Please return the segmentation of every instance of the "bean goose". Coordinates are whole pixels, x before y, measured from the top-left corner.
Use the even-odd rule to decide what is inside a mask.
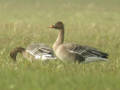
[[[59,32],[57,39],[54,43],[53,45],[53,49],[56,55],[60,60],[70,62],[76,62],[76,61],[80,63],[82,62],[86,62],[101,61],[107,61],[108,55],[109,54],[100,51],[95,48],[90,47],[86,46],[82,46],[77,44],[73,44],[69,43],[65,44],[63,43],[64,41],[64,24],[60,21],[56,23],[56,24],[48,26],[50,27],[48,28],[54,28],[54,30],[58,30]]]
[[[46,45],[45,44],[37,43],[33,43],[35,44],[30,44],[26,49],[21,47],[17,47],[13,49],[10,53],[11,58],[15,61],[16,61],[16,57],[18,53],[20,53],[26,58],[31,61],[34,60],[44,60],[42,61],[52,59],[56,59],[55,54],[54,56],[53,50]]]

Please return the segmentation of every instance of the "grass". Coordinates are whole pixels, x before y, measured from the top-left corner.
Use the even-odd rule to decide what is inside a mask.
[[[120,11],[119,0],[80,0],[54,0],[50,1],[46,0],[11,0],[13,1],[7,0],[0,0],[0,59],[0,89],[3,90],[89,90],[120,90],[120,76],[119,78],[120,72],[120,37],[119,33],[120,25]],[[55,23],[60,20],[64,22],[66,31],[65,36],[65,42],[73,42],[84,45],[88,45],[94,47],[106,52],[109,53],[109,62],[94,63],[84,64],[65,64],[59,61],[53,61],[45,63],[39,62],[41,61],[31,63],[24,58],[20,55],[16,56],[18,61],[14,63],[9,56],[9,52],[15,47],[20,46],[27,47],[30,43],[37,42],[41,42],[52,46],[57,36],[57,32],[47,28],[50,25]]]

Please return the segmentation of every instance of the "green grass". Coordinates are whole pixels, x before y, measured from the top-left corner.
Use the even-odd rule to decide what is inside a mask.
[[[120,1],[118,0],[59,0],[4,0],[0,0],[0,89],[3,90],[119,90],[120,88],[120,29]],[[27,47],[30,43],[37,42],[41,42],[51,46],[54,42],[57,36],[57,32],[53,30],[46,28],[50,25],[55,23],[60,20],[64,22],[66,31],[65,32],[65,42],[74,42],[83,45],[88,45],[99,49],[108,53],[109,53],[109,62],[105,62],[84,64],[65,64],[59,61],[53,61],[45,63],[39,62],[41,61],[31,63],[24,58],[20,55],[16,56],[18,61],[14,63],[9,56],[9,52],[15,47],[20,46]]]

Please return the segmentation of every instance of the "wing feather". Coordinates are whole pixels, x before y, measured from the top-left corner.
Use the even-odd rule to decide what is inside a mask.
[[[46,57],[50,58],[55,57],[54,54],[53,50],[48,46],[44,44],[36,43],[29,45],[26,50],[27,52],[36,57],[39,57],[37,56],[42,57]]]
[[[90,47],[86,46],[83,46],[75,44],[65,44],[64,46],[66,47],[68,51],[72,53],[76,53],[83,56],[84,57],[94,57],[92,56],[97,57],[107,58],[108,56],[108,54],[100,51],[95,48]]]

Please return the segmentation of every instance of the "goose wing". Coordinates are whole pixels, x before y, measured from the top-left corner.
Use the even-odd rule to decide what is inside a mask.
[[[77,53],[77,54],[81,55],[86,58],[87,57],[95,57],[108,58],[108,54],[100,51],[95,48],[90,47],[86,46],[83,46],[75,44],[65,44],[66,49],[71,52],[73,53]]]
[[[35,59],[41,59],[39,58],[44,59],[54,59],[55,57],[52,49],[46,45],[44,44],[39,43],[35,43],[30,45],[26,48],[26,51],[35,57]]]

